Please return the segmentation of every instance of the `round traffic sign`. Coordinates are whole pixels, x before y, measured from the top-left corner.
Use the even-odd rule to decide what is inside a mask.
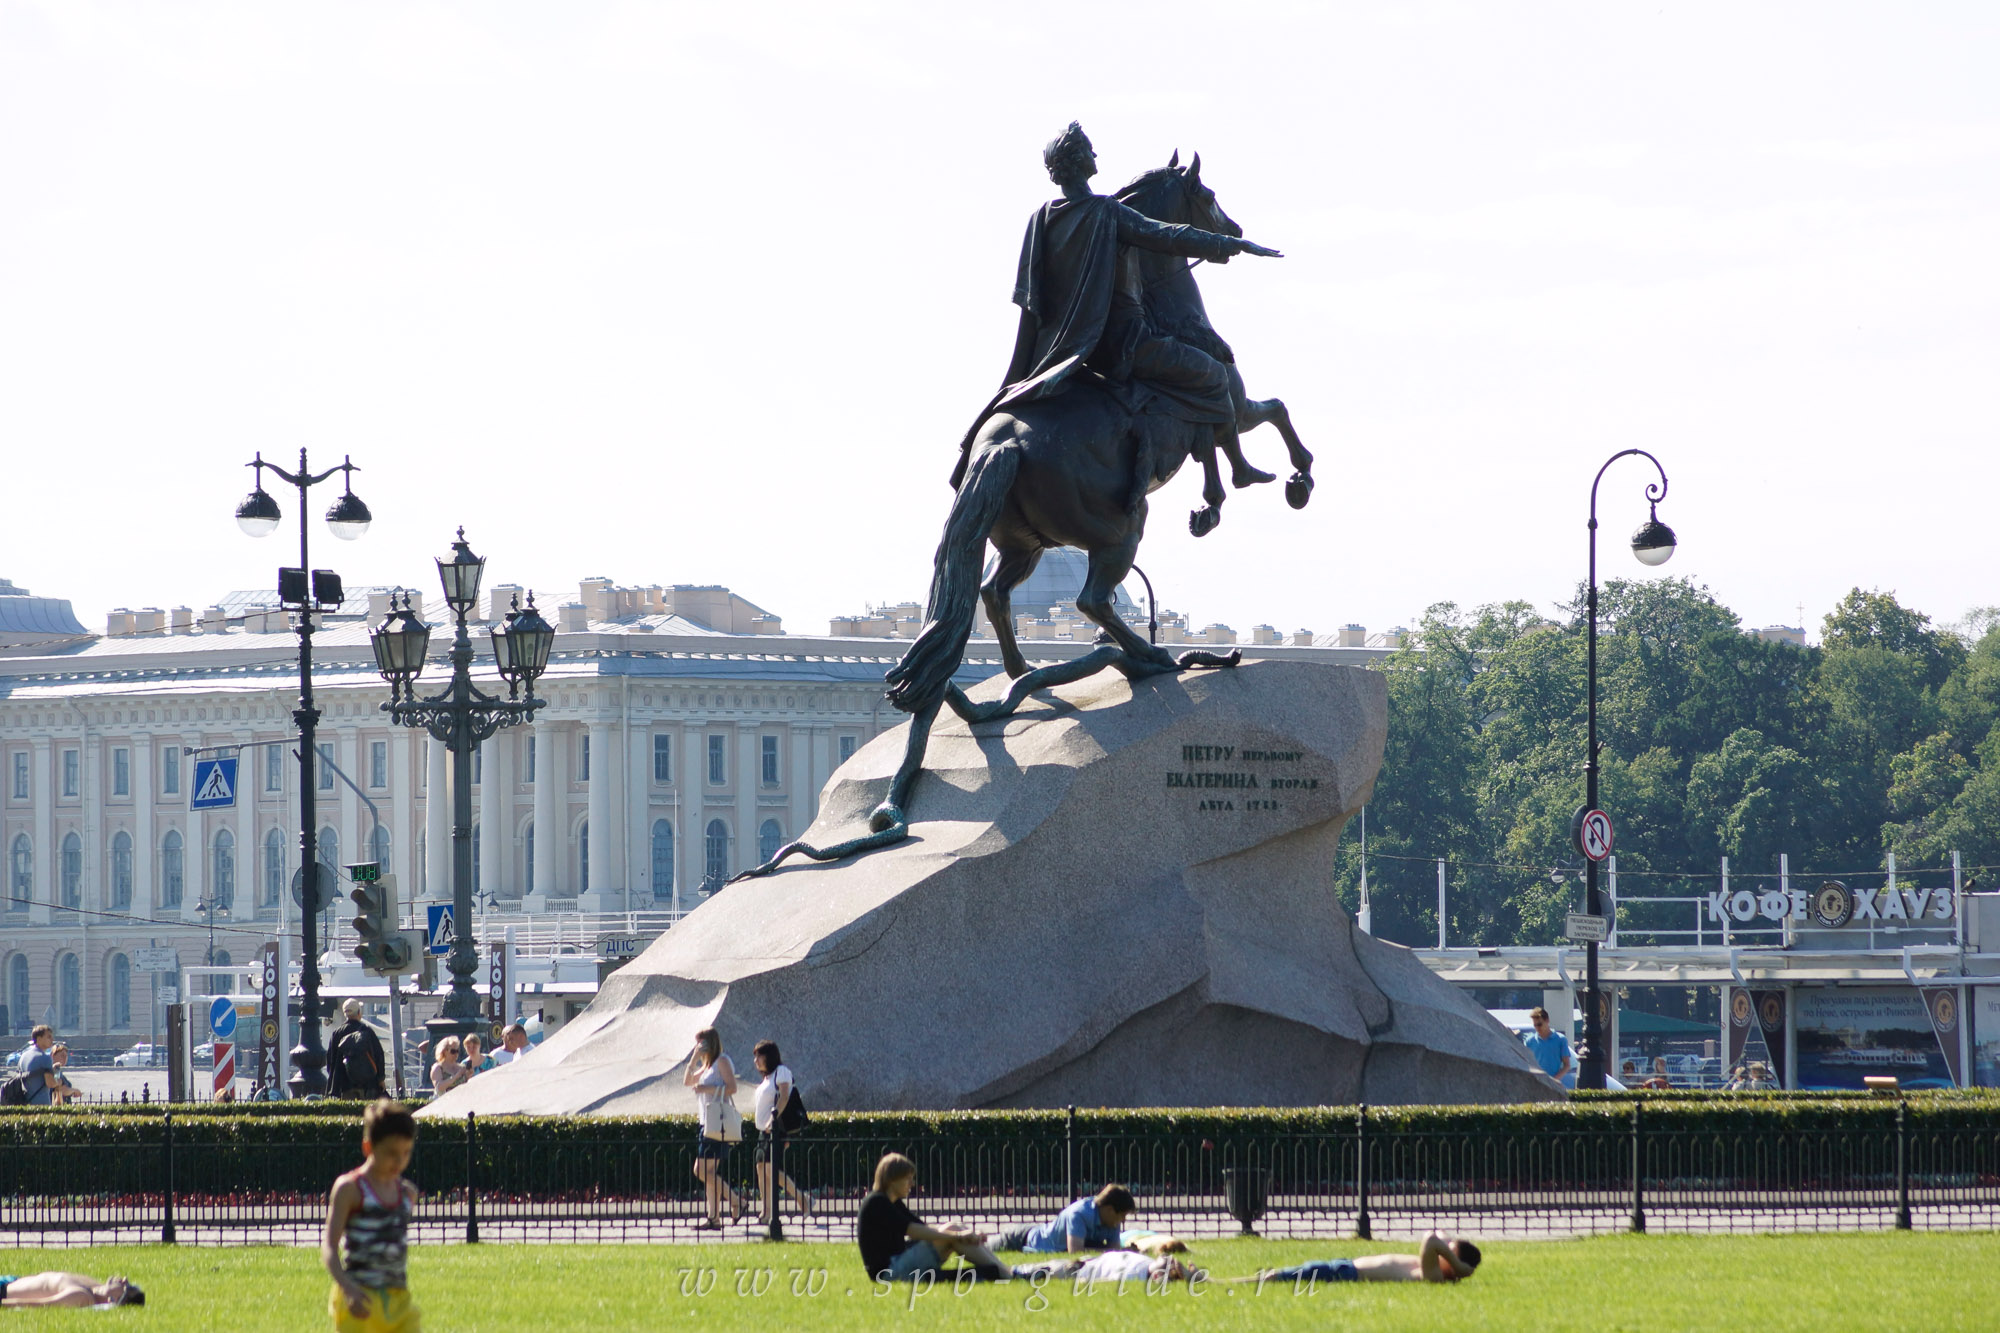
[[[1614,833],[1610,818],[1604,811],[1597,809],[1587,809],[1582,812],[1578,821],[1576,836],[1578,849],[1587,859],[1600,863],[1611,855],[1614,845]]]
[[[291,893],[295,903],[303,911],[314,913],[325,909],[333,900],[335,888],[332,882],[336,872],[330,867],[322,865],[317,880],[316,902],[309,906],[305,900],[304,875],[303,867],[295,870],[291,883]]]
[[[234,1033],[238,1022],[233,998],[222,996],[212,1000],[210,1015],[210,1024],[211,1030],[217,1039],[229,1039]]]

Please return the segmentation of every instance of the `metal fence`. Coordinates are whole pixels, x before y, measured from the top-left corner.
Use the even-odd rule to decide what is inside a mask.
[[[958,1220],[995,1233],[1045,1220],[1071,1199],[1117,1181],[1139,1198],[1135,1226],[1194,1238],[1255,1231],[1275,1237],[1404,1236],[1435,1229],[1491,1237],[1564,1236],[1626,1230],[1736,1232],[2000,1226],[2000,1125],[1926,1127],[1898,1103],[1838,1127],[1706,1130],[1648,1124],[1637,1106],[1580,1124],[1515,1130],[1409,1129],[1364,1108],[1349,1132],[1260,1131],[1210,1137],[1080,1124],[1075,1115],[1031,1124],[896,1137],[809,1131],[782,1146],[782,1169],[812,1196],[809,1215],[787,1202],[778,1221],[789,1239],[851,1241],[855,1213],[883,1152],[905,1152],[919,1168],[913,1207],[928,1220]],[[209,1244],[310,1242],[318,1237],[330,1182],[359,1161],[354,1126],[275,1127],[259,1143],[171,1115],[130,1117],[122,1144],[19,1144],[0,1154],[0,1246],[153,1241]],[[693,1127],[648,1121],[602,1135],[528,1134],[467,1120],[425,1123],[411,1175],[421,1188],[415,1237],[429,1242],[691,1240],[705,1215],[703,1186],[693,1175]],[[750,1143],[732,1150],[723,1172],[748,1208],[739,1225],[724,1204],[725,1237],[764,1235]]]

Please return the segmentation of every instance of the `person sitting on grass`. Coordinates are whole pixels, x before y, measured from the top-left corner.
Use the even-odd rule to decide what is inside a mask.
[[[942,1229],[925,1225],[905,1202],[914,1188],[916,1169],[913,1161],[900,1153],[889,1153],[881,1158],[875,1170],[874,1189],[862,1201],[857,1218],[857,1237],[863,1265],[871,1279],[888,1282],[909,1281],[924,1273],[938,1275],[946,1258],[955,1254],[971,1264],[979,1281],[1001,1281],[1013,1275],[1013,1270],[1001,1262],[986,1245],[987,1236],[956,1223]]]
[[[1128,1188],[1118,1184],[1108,1184],[1093,1197],[1080,1198],[1061,1210],[1054,1219],[1037,1227],[1012,1229],[1002,1235],[1000,1248],[1035,1253],[1074,1253],[1094,1249],[1106,1250],[1121,1248],[1120,1232],[1124,1224],[1136,1210],[1135,1202]]]
[[[83,1274],[50,1271],[21,1277],[0,1276],[0,1308],[65,1307],[144,1306],[144,1292],[123,1275],[113,1276],[100,1283]]]
[[[362,1145],[366,1160],[360,1167],[338,1177],[331,1192],[321,1250],[323,1264],[335,1283],[328,1302],[336,1333],[418,1333],[421,1312],[410,1297],[407,1279],[407,1235],[417,1191],[403,1176],[413,1154],[416,1126],[412,1112],[385,1098],[371,1103],[364,1112]]]
[[[1433,1231],[1426,1237],[1418,1254],[1381,1254],[1352,1259],[1322,1260],[1261,1272],[1252,1277],[1231,1279],[1235,1282],[1255,1282],[1260,1289],[1269,1282],[1455,1282],[1470,1277],[1481,1261],[1481,1252],[1470,1239],[1448,1239]]]

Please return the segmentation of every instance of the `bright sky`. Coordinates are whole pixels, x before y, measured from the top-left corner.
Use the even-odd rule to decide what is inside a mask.
[[[1008,299],[1024,220],[1051,193],[1038,152],[1074,116],[1099,145],[1102,190],[1189,150],[1247,235],[1288,255],[1200,271],[1211,314],[1258,396],[1282,396],[1319,462],[1312,506],[1295,514],[1273,486],[1231,496],[1221,529],[1197,543],[1184,527],[1200,485],[1192,466],[1156,497],[1142,560],[1167,606],[1238,628],[1410,624],[1428,603],[1525,597],[1549,607],[1581,580],[1590,477],[1619,448],[1654,450],[1673,479],[1662,513],[1683,543],[1667,571],[1699,578],[1753,625],[1817,621],[1850,586],[1885,587],[1944,622],[1999,599],[1991,518],[2000,480],[2000,9],[1984,4],[908,4],[0,4],[0,436],[7,489],[0,576],[73,602],[94,627],[111,606],[202,604],[295,558],[280,537],[253,544],[232,523],[250,456],[355,458],[376,528],[352,547],[315,528],[313,560],[357,582],[435,585],[429,562],[462,522],[490,572],[574,598],[577,578],[728,584],[800,629],[926,590],[956,442],[1005,369],[1016,314]],[[1622,460],[1605,480],[1603,569],[1636,575],[1623,538],[1644,516],[1644,460]],[[1245,448],[1275,470],[1283,448],[1267,428]]]

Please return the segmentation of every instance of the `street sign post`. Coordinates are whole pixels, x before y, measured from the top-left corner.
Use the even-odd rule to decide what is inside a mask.
[[[1604,942],[1608,937],[1608,921],[1604,916],[1572,913],[1566,916],[1565,938],[1575,942]]]
[[[1614,832],[1610,817],[1602,809],[1587,809],[1579,810],[1573,832],[1573,838],[1578,851],[1590,861],[1602,863],[1611,855],[1614,849]]]
[[[179,966],[177,952],[174,948],[142,947],[131,950],[132,965],[138,971],[155,973],[176,972]]]
[[[197,760],[194,766],[193,789],[189,804],[192,810],[207,810],[233,807],[235,803],[238,771],[238,758],[232,756],[212,759]]]

